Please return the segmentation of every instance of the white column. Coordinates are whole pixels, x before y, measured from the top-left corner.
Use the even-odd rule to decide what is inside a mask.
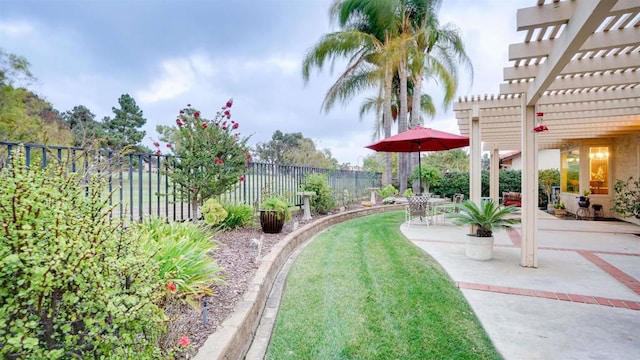
[[[470,196],[470,200],[480,205],[481,195],[481,141],[480,130],[479,107],[477,104],[472,107],[470,122]]]
[[[538,267],[537,254],[537,214],[538,182],[538,172],[537,168],[538,148],[536,133],[532,130],[535,126],[535,111],[534,106],[526,106],[526,100],[523,93],[522,100],[522,161],[523,161],[521,190],[522,200],[521,212],[522,220],[521,247],[521,266],[526,267]]]
[[[490,157],[490,196],[497,205],[499,198],[499,149],[493,147]]]

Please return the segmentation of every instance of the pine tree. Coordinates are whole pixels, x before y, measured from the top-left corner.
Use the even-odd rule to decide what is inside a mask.
[[[104,119],[107,136],[107,144],[113,150],[124,150],[138,145],[145,136],[146,132],[140,129],[146,122],[146,118],[144,118],[142,110],[138,107],[134,99],[129,94],[123,94],[118,100],[120,108],[113,107],[112,110],[115,115],[113,118],[106,118]]]

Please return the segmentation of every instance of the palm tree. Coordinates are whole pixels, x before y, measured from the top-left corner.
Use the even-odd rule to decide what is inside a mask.
[[[372,141],[380,140],[385,132],[384,125],[384,116],[382,109],[384,101],[382,93],[382,88],[381,86],[376,97],[366,97],[360,106],[359,117],[361,122],[367,113],[374,113],[376,120],[373,128]],[[423,94],[416,100],[413,94],[413,83],[409,80],[407,89],[409,96],[407,100],[408,112],[410,114],[409,127],[411,127],[422,124],[422,119],[415,119],[413,116],[414,112],[413,105],[415,101],[419,101],[420,113],[424,112],[430,116],[434,116],[436,111],[435,105],[431,96],[427,94]],[[392,81],[392,86],[391,115],[392,125],[397,122],[400,103],[399,77],[396,73]]]
[[[303,77],[307,82],[312,67],[322,68],[327,60],[333,61],[340,56],[349,59],[346,69],[326,94],[322,107],[327,111],[339,100],[346,103],[361,91],[378,86],[382,100],[382,116],[378,119],[382,121],[385,137],[391,136],[392,106],[394,99],[393,75],[398,74],[399,81],[397,101],[399,105],[398,118],[398,132],[405,131],[408,127],[409,97],[409,84],[413,83],[411,104],[423,102],[421,87],[423,75],[439,80],[445,88],[445,104],[450,104],[457,88],[456,60],[467,60],[459,35],[452,29],[439,27],[436,14],[442,0],[334,0],[330,12],[331,18],[339,23],[343,30],[325,35],[305,57],[303,64]],[[409,161],[399,161],[399,179],[406,179],[409,172]],[[421,118],[422,106],[411,106],[412,123],[417,124]],[[391,174],[391,159],[389,154],[386,159],[387,175]],[[401,181],[401,192],[406,188],[406,181]],[[448,56],[450,52],[458,57]]]
[[[444,88],[445,92],[443,100],[443,107],[449,107],[453,101],[458,85],[458,65],[462,65],[468,68],[473,76],[473,69],[465,50],[461,35],[453,24],[440,25],[437,15],[442,0],[408,0],[407,10],[413,12],[407,16],[410,26],[404,27],[405,31],[412,32],[414,40],[409,50],[410,58],[409,70],[411,74],[410,79],[413,83],[415,91],[413,92],[414,102],[421,96],[423,77],[432,78]],[[411,111],[412,125],[416,125],[421,118],[421,107],[413,107]],[[416,158],[409,168],[415,166]]]
[[[303,77],[307,82],[312,67],[322,68],[326,60],[334,60],[339,57],[350,57],[346,69],[326,94],[322,107],[327,112],[339,98],[345,104],[355,95],[368,88],[382,85],[384,99],[383,114],[385,137],[391,136],[391,83],[395,65],[389,55],[391,37],[388,29],[394,29],[391,7],[395,0],[335,0],[329,13],[333,20],[337,20],[343,30],[325,35],[306,55],[303,61]],[[389,153],[386,160],[387,174],[390,183],[391,169],[391,158]]]

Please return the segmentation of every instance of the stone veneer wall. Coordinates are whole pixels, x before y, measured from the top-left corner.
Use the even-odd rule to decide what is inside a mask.
[[[355,218],[385,212],[405,209],[403,204],[386,205],[344,212],[323,218],[315,222],[308,224],[293,232],[272,247],[271,251],[260,261],[260,265],[249,285],[242,299],[236,305],[234,311],[206,341],[196,354],[195,359],[207,360],[220,359],[242,359],[248,351],[258,326],[270,292],[276,277],[291,254],[300,244],[325,229],[338,223]]]

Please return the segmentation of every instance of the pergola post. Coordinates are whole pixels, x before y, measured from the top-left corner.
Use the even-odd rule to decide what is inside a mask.
[[[526,96],[522,96],[522,152],[523,166],[522,171],[521,194],[522,198],[521,207],[522,226],[521,231],[521,266],[526,267],[538,267],[537,254],[537,216],[538,184],[538,148],[536,134],[533,130],[535,126],[535,111],[534,106],[526,106]]]
[[[470,134],[469,138],[470,144],[470,200],[479,205],[481,198],[481,140],[480,131],[479,108],[476,104],[472,109],[470,121]]]
[[[499,202],[499,149],[493,147],[490,157],[490,196],[496,204]]]

